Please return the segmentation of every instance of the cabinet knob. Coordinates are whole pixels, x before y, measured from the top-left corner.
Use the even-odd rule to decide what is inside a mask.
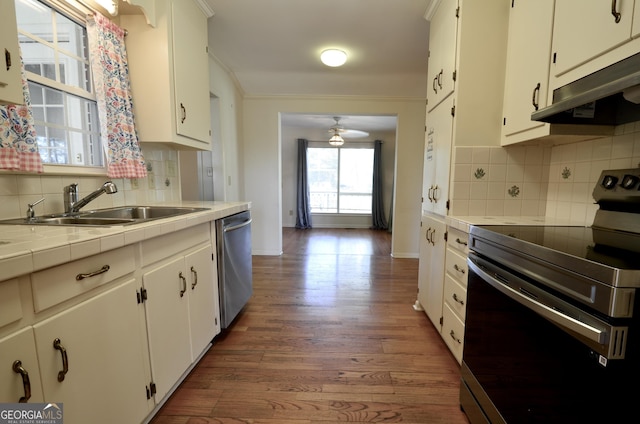
[[[21,375],[23,383],[24,392],[24,396],[19,399],[19,403],[26,403],[30,399],[31,395],[31,390],[30,381],[28,373],[22,365],[21,360],[17,360],[12,364],[13,371]]]

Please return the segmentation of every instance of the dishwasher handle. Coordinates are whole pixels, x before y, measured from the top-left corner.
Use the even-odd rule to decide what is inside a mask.
[[[252,220],[253,219],[248,219],[248,220],[240,224],[227,227],[223,227],[223,232],[228,232],[236,230],[251,224]]]

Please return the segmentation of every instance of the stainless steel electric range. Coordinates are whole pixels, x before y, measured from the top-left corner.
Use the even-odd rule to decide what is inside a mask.
[[[635,298],[640,283],[640,168],[603,171],[592,194],[599,207],[591,227],[563,226],[473,226],[470,231],[469,277],[460,399],[461,406],[472,423],[620,423],[640,421],[635,390],[630,388],[640,375],[640,301]]]

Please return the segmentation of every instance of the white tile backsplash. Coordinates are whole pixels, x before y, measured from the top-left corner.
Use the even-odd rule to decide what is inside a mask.
[[[470,216],[545,216],[551,218],[568,219],[590,226],[598,208],[593,199],[592,192],[603,170],[640,167],[640,122],[618,126],[614,136],[576,143],[551,146],[461,147],[455,149],[453,166],[454,182],[451,186],[451,215]],[[476,174],[477,169],[481,167],[484,175],[481,179]]]
[[[75,182],[79,184],[80,196],[85,196],[102,185],[109,178],[105,176],[86,176],[31,174],[15,174],[7,172],[0,174],[0,219],[5,219],[21,217],[26,213],[27,204],[44,197],[45,201],[35,207],[36,215],[59,213],[64,211],[62,191],[64,186]],[[153,149],[143,151],[146,160],[152,162],[153,170],[147,177],[139,179],[112,179],[118,188],[118,192],[114,194],[101,196],[88,205],[87,209],[105,208],[126,205],[141,205],[165,201],[180,200],[180,186],[177,174],[178,164],[177,151],[155,145]],[[169,186],[165,185],[168,179]]]

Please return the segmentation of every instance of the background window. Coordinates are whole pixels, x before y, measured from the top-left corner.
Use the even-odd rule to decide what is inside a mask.
[[[86,28],[84,22],[78,23],[43,2],[35,0],[15,0],[20,47],[29,85],[40,155],[44,164],[104,167],[104,155],[101,145],[96,100],[92,89]]]
[[[307,151],[308,173],[310,193],[311,213],[367,214],[371,214],[372,198],[373,164],[373,148],[346,148],[342,147],[318,148],[310,147]]]

